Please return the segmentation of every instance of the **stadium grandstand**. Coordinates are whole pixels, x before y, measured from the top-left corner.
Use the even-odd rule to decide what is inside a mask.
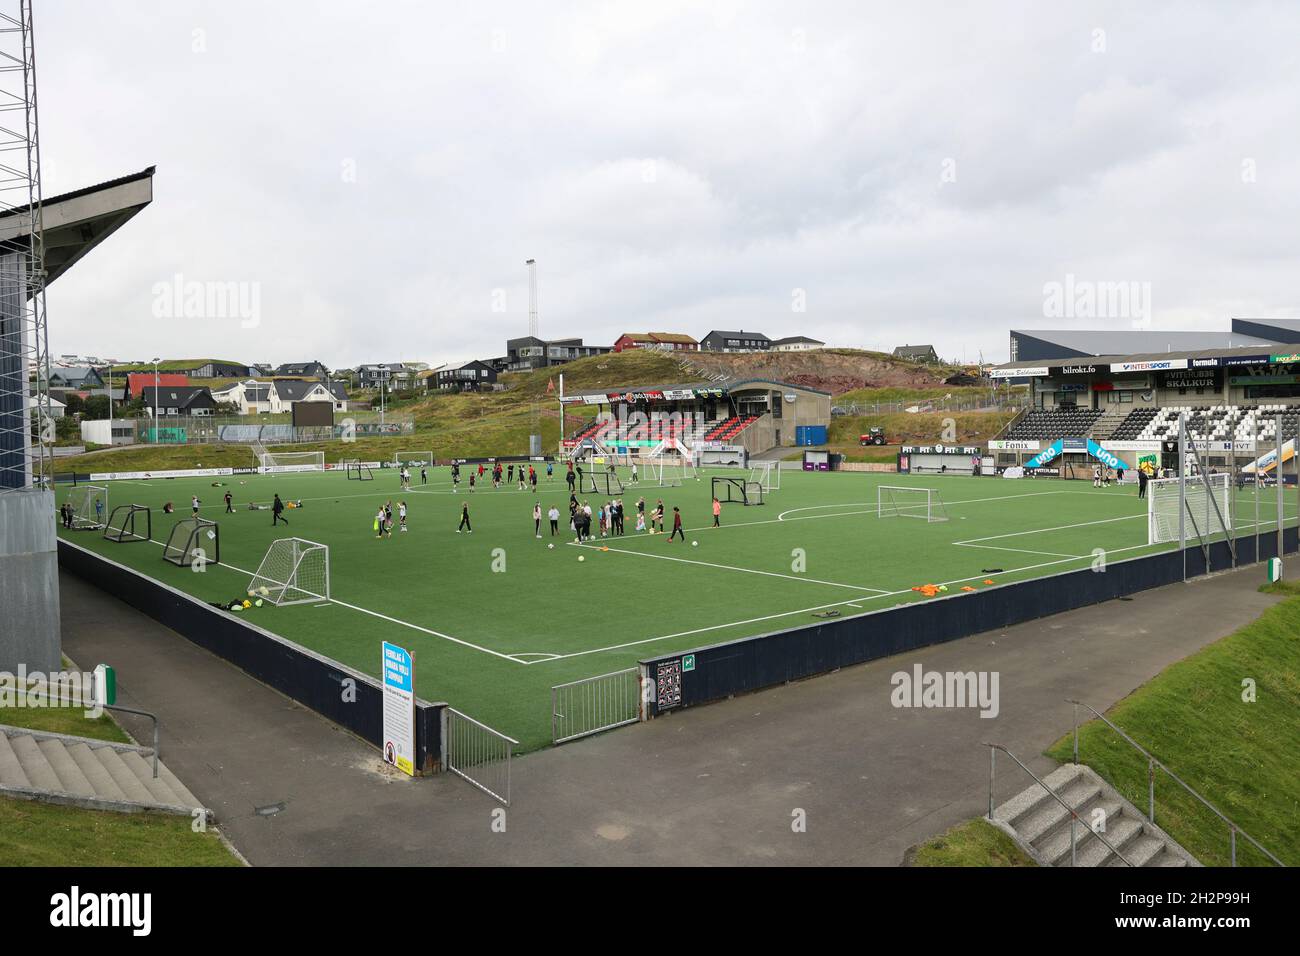
[[[1175,444],[1180,416],[1186,421],[1188,434],[1211,468],[1251,471],[1256,460],[1283,443],[1281,461],[1290,461],[1300,429],[1300,348],[1265,342],[1194,350],[1088,356],[1085,360],[1073,355],[1010,362],[992,369],[992,377],[1030,382],[1031,404],[988,444],[1000,467],[1023,464],[1030,471],[1050,458],[1054,470],[1089,464],[1103,450],[1123,462],[1135,455],[1138,463],[1161,469],[1178,467]]]
[[[597,415],[569,431],[566,425],[561,452],[571,456],[611,454],[630,458],[681,457],[707,464],[711,453],[728,456],[727,460],[746,459],[784,446],[795,447],[799,428],[829,425],[831,393],[782,381],[754,378],[725,383],[703,382],[658,386],[625,391],[599,391],[565,394],[559,399],[564,413],[578,405],[597,405]]]

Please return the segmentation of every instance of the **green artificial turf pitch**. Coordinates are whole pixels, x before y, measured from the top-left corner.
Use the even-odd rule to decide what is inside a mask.
[[[442,700],[533,748],[549,742],[551,685],[631,667],[641,658],[813,623],[825,612],[853,615],[930,598],[912,588],[929,584],[946,586],[938,597],[954,597],[1013,581],[1094,566],[1101,549],[1107,562],[1159,551],[1147,545],[1146,510],[1133,485],[1094,489],[1088,481],[923,476],[854,472],[785,472],[763,506],[724,505],[721,529],[712,529],[710,477],[736,471],[707,472],[676,487],[626,487],[627,534],[578,545],[568,527],[568,492],[559,472],[551,483],[539,475],[543,539],[533,537],[533,493],[509,486],[452,492],[449,468],[430,469],[430,484],[400,491],[396,470],[376,470],[374,481],[348,480],[342,472],[236,476],[213,488],[210,478],[108,481],[110,507],[131,502],[152,507],[152,542],[113,544],[94,531],[59,531],[71,540],[209,602],[241,598],[271,541],[295,535],[330,548],[331,602],[248,610],[245,619],[364,673],[378,676],[382,639],[399,644],[416,655],[416,692],[425,700]],[[162,561],[161,546],[176,520],[188,516],[190,495],[200,496],[203,517],[219,522],[221,562],[201,573]],[[948,521],[877,517],[877,485],[931,488],[940,493]],[[686,542],[635,533],[635,501],[643,494],[650,509],[659,499],[683,512]],[[371,525],[380,502],[408,503],[410,531],[377,541]],[[271,512],[246,510],[249,501],[269,502],[274,492],[305,507],[284,512],[290,524],[273,528]],[[1237,528],[1254,528],[1255,492],[1237,492]],[[1276,491],[1264,488],[1259,495],[1260,522],[1275,522]],[[561,511],[561,534],[551,538],[544,513],[554,503]],[[461,502],[469,501],[473,533],[456,534]],[[1293,524],[1297,492],[1289,490],[1284,509]],[[225,490],[233,492],[236,512],[223,515]],[[177,514],[163,515],[161,505],[173,500]],[[579,494],[596,509],[600,496]]]

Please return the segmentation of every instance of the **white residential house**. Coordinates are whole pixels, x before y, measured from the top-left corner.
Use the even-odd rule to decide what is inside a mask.
[[[236,382],[218,389],[211,390],[215,402],[238,405],[240,415],[257,415],[271,412],[272,406],[270,397],[271,383],[250,379],[244,381]]]
[[[819,349],[825,347],[825,342],[805,336],[791,336],[771,341],[771,350],[781,352],[804,351]]]
[[[270,385],[269,399],[271,412],[276,414],[292,412],[293,402],[314,401],[329,401],[334,403],[334,411],[345,413],[348,409],[348,397],[342,383],[282,379],[273,381]]]

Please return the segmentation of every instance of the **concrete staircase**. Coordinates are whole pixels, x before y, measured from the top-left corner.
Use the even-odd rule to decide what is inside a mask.
[[[99,740],[0,725],[0,795],[92,808],[128,812],[151,810],[190,816],[200,809],[210,820],[213,816],[162,762],[158,764],[158,778],[154,778],[151,749]]]
[[[1191,855],[1147,819],[1092,770],[1083,765],[1064,764],[1042,780],[1079,816],[1076,826],[1076,857],[1078,867],[1125,867],[1125,863],[1090,828],[1098,807],[1105,812],[1105,838],[1131,865],[1146,867],[1201,866]],[[1011,835],[1040,866],[1071,866],[1071,829],[1069,812],[1037,782],[995,809],[992,823]]]
[[[1100,443],[1109,439],[1128,416],[1128,412],[1133,408],[1129,406],[1122,411],[1108,409],[1094,424],[1090,430],[1089,436]]]

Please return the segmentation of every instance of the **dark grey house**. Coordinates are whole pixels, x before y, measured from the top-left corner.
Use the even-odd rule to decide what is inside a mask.
[[[273,375],[280,376],[314,377],[322,380],[329,377],[329,369],[317,360],[308,362],[283,364],[275,368]]]
[[[497,382],[498,372],[486,362],[475,360],[464,363],[443,367],[432,372],[433,384],[437,389],[460,391],[479,391],[486,387],[489,388]]]
[[[772,346],[772,340],[764,334],[758,332],[714,330],[700,340],[700,350],[705,351],[730,352],[746,352],[769,351]]]
[[[612,351],[612,346],[585,346],[581,338],[546,340],[531,336],[507,340],[507,355],[490,360],[490,364],[498,371],[528,371],[560,365],[579,358],[606,354]]]
[[[896,347],[893,351],[893,356],[907,361],[926,363],[934,363],[940,361],[934,346],[928,345],[907,345]]]
[[[159,418],[174,416],[187,416],[194,417],[213,415],[216,403],[208,386],[165,386],[147,386],[141,390],[144,407],[151,412],[156,408]]]

